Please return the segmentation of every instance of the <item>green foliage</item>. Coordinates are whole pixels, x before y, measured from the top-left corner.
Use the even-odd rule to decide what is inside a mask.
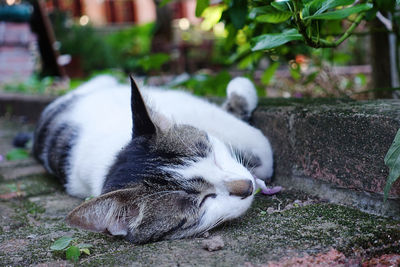
[[[362,12],[370,9],[374,6],[371,4],[359,4],[359,5],[351,7],[345,9],[341,9],[333,11],[320,14],[316,14],[303,18],[305,20],[312,19],[316,19],[321,20],[319,19],[332,20],[338,20],[346,18],[352,14]]]
[[[285,11],[278,9],[277,9],[273,6],[268,6],[260,8],[256,10],[252,10],[259,14],[256,18],[255,18],[257,22],[278,23],[280,23],[286,21],[292,16],[291,12],[285,10]],[[276,3],[280,3],[282,2],[278,2]]]
[[[162,53],[154,53],[156,54],[152,54],[146,55],[138,60],[137,63],[140,66],[146,71],[153,70],[160,70],[161,67],[170,60],[170,56],[168,54]]]
[[[53,250],[57,251],[58,250],[62,250],[68,247],[70,243],[75,239],[73,238],[68,236],[64,236],[58,239],[51,245],[50,249]]]
[[[170,82],[167,86],[174,88],[181,88],[183,87],[189,90],[196,95],[205,96],[217,96],[222,97],[226,96],[226,88],[228,84],[232,78],[230,74],[226,71],[221,71],[215,75],[207,74],[198,74],[191,76],[186,77],[183,79],[178,78]],[[258,93],[261,97],[265,94],[264,90],[257,88]],[[252,76],[247,78],[252,79]]]
[[[269,34],[264,34],[256,37],[252,39],[252,43],[254,44],[252,48],[252,51],[268,50],[284,44],[288,42],[296,40],[300,40],[302,39],[302,35],[298,33],[299,32],[295,29],[291,29],[281,33]]]
[[[66,251],[66,259],[71,261],[76,262],[78,261],[81,254],[81,252],[79,248],[75,246],[70,246]]]
[[[228,38],[230,43],[241,34],[245,34],[246,39],[252,39],[252,44],[251,51],[263,51],[273,49],[289,42],[302,40],[309,46],[317,48],[322,47],[336,47],[351,35],[351,34],[364,17],[367,10],[371,10],[379,2],[387,8],[392,5],[381,0],[374,4],[367,2],[356,2],[353,0],[287,0],[278,2],[269,0],[264,1],[252,0],[225,0],[223,6],[225,11],[220,20],[225,22],[228,33]],[[336,40],[325,39],[324,35],[331,27],[326,22],[330,20],[341,20],[351,16],[358,13],[358,18],[351,18],[354,20],[350,27]],[[203,17],[206,11],[204,7],[207,1],[198,0],[197,5],[201,7]],[[278,27],[271,27],[270,24],[278,24]]]
[[[226,71],[222,71],[216,75],[204,74],[197,74],[179,81],[172,81],[169,86],[178,88],[179,87],[184,87],[188,89],[197,95],[204,96],[225,96],[225,92],[227,85],[231,79],[230,74]]]
[[[248,9],[247,0],[231,0],[230,3],[228,11],[229,17],[233,25],[236,29],[242,29],[244,26],[246,22],[247,12],[248,14]]]
[[[43,94],[48,93],[49,89],[53,83],[55,79],[51,77],[47,77],[41,78],[37,75],[33,75],[23,82],[11,82],[6,84],[2,87],[4,91],[16,93],[37,94]]]
[[[209,0],[198,0],[196,5],[195,14],[196,16],[200,17],[205,9],[209,6]]]
[[[6,154],[6,159],[9,161],[13,161],[25,159],[29,158],[29,152],[27,149],[19,148],[15,148],[11,150]]]
[[[273,77],[280,64],[279,62],[273,62],[264,72],[261,78],[261,82],[266,85],[268,85]]]
[[[400,176],[400,128],[396,135],[393,142],[386,155],[384,160],[385,164],[389,167],[389,174],[384,190],[384,199],[386,200],[389,194],[390,189],[392,185]]]
[[[65,251],[65,255],[67,260],[69,260],[73,262],[77,262],[82,254],[83,253],[87,255],[90,255],[90,250],[88,249],[92,247],[92,245],[83,243],[76,244],[76,238],[75,238],[68,236],[63,236],[55,241],[50,247],[50,250],[55,251]]]

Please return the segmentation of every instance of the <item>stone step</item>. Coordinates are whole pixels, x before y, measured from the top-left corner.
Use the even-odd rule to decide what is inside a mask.
[[[383,191],[388,173],[388,169],[384,164],[384,158],[400,125],[400,100],[361,101],[327,100],[264,99],[254,113],[252,123],[261,130],[270,140],[274,151],[275,163],[275,178],[277,183],[289,187],[295,187],[338,203],[350,205],[366,211],[391,216],[399,217],[400,211],[400,205],[398,200],[400,196],[400,181],[396,182],[391,189],[389,202],[383,203]]]

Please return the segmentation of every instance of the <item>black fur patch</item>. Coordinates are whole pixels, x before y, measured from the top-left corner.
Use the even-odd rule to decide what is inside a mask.
[[[61,114],[71,107],[76,97],[72,97],[66,100],[65,100],[54,107],[43,112],[40,119],[34,135],[33,155],[49,172],[55,174],[64,184],[66,177],[66,170],[68,161],[68,157],[77,133],[76,129],[72,126],[65,124],[57,124],[57,120]]]
[[[54,131],[49,140],[48,156],[49,166],[53,171],[56,176],[60,179],[62,183],[66,183],[67,172],[69,165],[69,158],[71,150],[75,142],[77,134],[77,129],[68,125],[64,123],[56,127]]]

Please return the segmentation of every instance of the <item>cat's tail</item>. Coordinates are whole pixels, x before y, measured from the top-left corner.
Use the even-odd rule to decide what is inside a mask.
[[[230,81],[227,87],[227,98],[223,105],[223,108],[237,117],[245,121],[249,120],[253,111],[257,107],[258,99],[256,89],[253,83],[247,78],[241,77],[237,77]]]

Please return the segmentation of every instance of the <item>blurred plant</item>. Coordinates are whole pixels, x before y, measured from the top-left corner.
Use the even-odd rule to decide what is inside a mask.
[[[167,85],[168,87],[175,88],[179,88],[183,87],[189,90],[196,95],[205,96],[211,96],[226,97],[226,89],[228,84],[232,78],[228,71],[221,71],[216,74],[204,73],[199,73],[191,76],[187,75],[183,76],[178,76]],[[265,91],[260,87],[256,86],[257,92],[259,96],[265,96]],[[247,77],[254,82],[253,78],[249,74]]]
[[[387,180],[384,190],[384,197],[385,201],[388,198],[389,192],[393,184],[400,176],[400,130],[399,130],[396,135],[393,142],[386,155],[384,160],[390,171]]]
[[[127,72],[135,71],[146,72],[153,70],[159,71],[162,66],[170,60],[169,55],[162,53],[151,54],[150,52],[152,39],[153,37],[154,23],[145,24],[134,26],[109,35],[106,40],[112,49],[113,56],[116,61],[118,67],[122,68]]]
[[[82,26],[74,23],[67,12],[55,10],[50,16],[52,21],[55,34],[58,42],[60,46],[59,50],[61,54],[68,54],[79,60],[85,73],[90,73],[95,70],[99,70],[112,67],[115,63],[114,61],[111,47],[107,44],[99,33],[90,25]]]
[[[202,73],[191,76],[188,76],[182,79],[178,75],[178,78],[169,83],[168,86],[178,88],[183,87],[189,90],[193,93],[197,95],[204,96],[225,96],[226,89],[227,85],[232,78],[230,74],[226,71],[221,71],[217,75],[213,75],[206,73]]]
[[[12,82],[2,85],[2,89],[5,91],[10,92],[20,93],[35,94],[42,94],[49,93],[49,88],[53,85],[54,81],[54,78],[50,77],[39,78],[37,75],[33,75],[23,82]]]

